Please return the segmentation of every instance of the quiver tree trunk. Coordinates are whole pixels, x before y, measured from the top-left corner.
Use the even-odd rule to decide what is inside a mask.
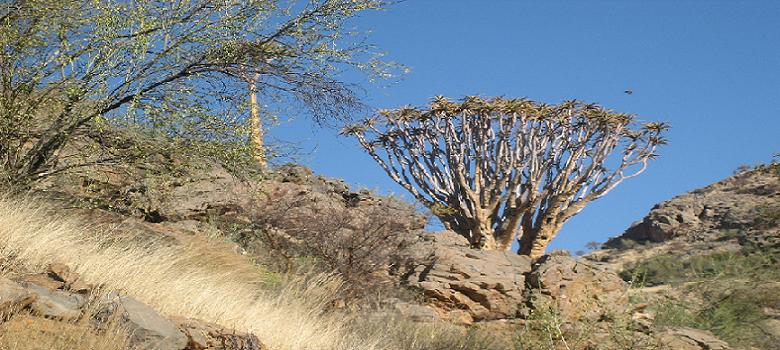
[[[558,105],[547,105],[523,99],[515,99],[466,97],[460,104],[441,97],[436,97],[427,109],[409,107],[379,111],[377,115],[345,128],[343,133],[356,136],[360,144],[385,171],[388,175],[428,208],[450,229],[467,238],[475,249],[509,249],[516,238],[520,244],[518,253],[535,257],[541,255],[566,221],[581,211],[586,204],[605,195],[624,180],[642,173],[655,154],[657,146],[666,143],[661,134],[668,128],[662,123],[636,123],[632,115],[613,112],[596,105],[569,100]]]

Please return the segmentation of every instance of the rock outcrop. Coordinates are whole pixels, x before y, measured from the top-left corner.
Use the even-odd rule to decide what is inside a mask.
[[[728,344],[714,336],[711,332],[692,328],[681,327],[664,331],[658,335],[661,344],[663,344],[663,349],[674,350],[727,350],[731,349]]]
[[[66,320],[75,320],[82,316],[82,309],[85,305],[87,300],[83,295],[57,290],[53,290],[30,283],[22,284],[31,292],[35,294],[36,298],[30,306],[31,310],[34,314],[50,318]]]
[[[609,314],[624,314],[628,308],[628,286],[619,276],[606,266],[596,263],[561,255],[547,255],[535,264],[533,269],[528,275],[528,283],[527,298],[531,309],[538,307],[552,306],[562,318],[568,321],[580,321],[585,320],[594,322]]]
[[[131,297],[115,295],[107,297],[101,308],[94,317],[101,323],[117,322],[130,333],[130,342],[133,347],[145,350],[181,350],[187,345],[187,337],[176,326],[173,322],[163,317],[150,307]]]
[[[478,251],[470,248],[467,240],[451,231],[425,234],[417,250],[423,254],[416,265],[403,278],[404,284],[421,290],[431,304],[443,317],[457,323],[470,324],[474,322],[515,317],[520,309],[525,287],[525,274],[531,270],[530,258],[509,252],[499,251]]]
[[[189,319],[177,320],[179,329],[184,333],[188,340],[185,350],[269,350],[260,341],[257,337],[252,334],[226,329],[217,325],[200,321]]]
[[[738,174],[706,187],[689,192],[656,205],[644,219],[635,223],[621,235],[611,239],[604,244],[608,248],[625,248],[630,242],[641,243],[663,242],[675,238],[688,238],[694,240],[717,240],[730,230],[753,230],[763,211],[770,209],[780,203],[780,177],[768,171],[755,170]]]

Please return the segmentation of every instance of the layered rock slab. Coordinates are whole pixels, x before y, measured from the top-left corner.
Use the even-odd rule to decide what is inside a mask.
[[[515,317],[521,306],[525,284],[525,274],[531,270],[531,260],[527,257],[504,251],[479,251],[471,249],[467,240],[452,231],[425,234],[416,249],[426,259],[416,259],[417,263],[403,278],[403,282],[409,286],[420,289],[430,302],[431,306],[444,318],[463,324],[470,324],[474,322]]]

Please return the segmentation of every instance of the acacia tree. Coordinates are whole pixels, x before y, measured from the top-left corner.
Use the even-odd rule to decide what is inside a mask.
[[[665,143],[662,134],[667,128],[663,123],[637,123],[632,115],[617,113],[593,104],[569,101],[556,105],[546,105],[523,99],[516,99],[467,97],[459,104],[437,96],[427,109],[408,107],[392,110],[380,110],[377,115],[344,129],[344,133],[356,136],[360,144],[386,172],[395,181],[431,210],[447,228],[467,238],[475,248],[509,250],[515,238],[520,242],[519,254],[539,257],[567,220],[581,211],[586,204],[608,193],[620,183],[643,172],[654,157],[657,146]]]
[[[88,164],[62,155],[64,147],[78,137],[99,134],[99,125],[116,124],[154,131],[185,146],[212,149],[215,155],[257,154],[264,151],[253,148],[247,140],[254,126],[254,136],[262,136],[259,111],[253,108],[249,124],[246,114],[249,95],[265,97],[265,101],[300,106],[319,122],[345,117],[361,105],[352,88],[339,80],[337,74],[352,67],[381,77],[389,74],[393,67],[381,61],[362,34],[348,31],[344,24],[362,11],[384,7],[386,0],[186,0],[178,1],[144,0],[124,1],[11,0],[0,3],[0,164],[5,182],[28,183],[67,169]],[[90,164],[118,160],[112,157],[92,157]],[[246,76],[252,79],[248,90]]]

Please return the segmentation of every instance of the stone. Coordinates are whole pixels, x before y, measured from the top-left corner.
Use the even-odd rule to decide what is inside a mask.
[[[69,267],[66,265],[58,263],[48,265],[48,272],[51,277],[67,284],[71,283],[79,279],[80,276],[76,273],[71,271]]]
[[[176,319],[179,328],[188,339],[184,350],[269,350],[254,334],[239,332],[231,329],[227,329],[214,324],[190,319]]]
[[[684,327],[680,327],[667,330],[659,334],[659,340],[664,349],[673,350],[727,350],[731,349],[727,343],[714,336],[711,332],[702,330]]]
[[[53,289],[65,289],[82,294],[88,294],[93,288],[93,286],[83,281],[78,273],[74,272],[66,265],[58,263],[49,265],[47,275],[49,279],[55,282],[60,282],[64,284],[63,286],[56,288],[50,288]],[[45,287],[49,286],[38,283],[43,281],[38,280],[36,281],[28,281]]]
[[[149,198],[146,192],[138,200],[139,202],[148,201],[146,207],[150,208],[147,212],[147,221],[152,222],[192,220],[201,220],[212,215],[228,215],[235,214],[238,210],[241,202],[245,197],[254,193],[250,186],[247,182],[243,182],[218,164],[207,164],[201,173],[171,184],[164,196]]]
[[[21,280],[23,282],[30,283],[46,288],[54,290],[59,289],[65,286],[65,282],[51,278],[49,274],[42,273],[44,274],[37,274],[24,276]]]
[[[525,282],[525,274],[531,270],[530,258],[505,251],[480,251],[471,249],[466,239],[450,231],[424,234],[415,249],[418,253],[413,267],[402,275],[401,283],[421,290],[426,298],[428,306],[432,307],[443,319],[468,324],[480,321],[501,319],[516,316],[521,307]]]
[[[41,316],[65,320],[74,320],[79,318],[82,313],[81,308],[86,304],[86,298],[81,295],[69,293],[64,291],[52,290],[46,288],[32,283],[25,283],[24,286],[31,292],[37,296],[30,306],[33,312]]]
[[[0,277],[0,318],[4,319],[34,302],[37,296],[17,283],[3,277]]]
[[[126,327],[131,335],[130,342],[133,347],[142,350],[183,350],[188,342],[188,338],[177,327],[173,322],[163,317],[150,307],[131,297],[111,295],[105,299],[103,305],[95,315],[95,319],[98,324],[104,324],[113,320],[119,322],[121,326]]]
[[[606,314],[621,314],[626,312],[628,308],[627,284],[614,272],[605,265],[568,256],[552,256],[548,255],[539,260],[529,274],[527,295],[532,308],[552,304],[564,319],[571,321],[578,321],[583,320],[596,321]]]

